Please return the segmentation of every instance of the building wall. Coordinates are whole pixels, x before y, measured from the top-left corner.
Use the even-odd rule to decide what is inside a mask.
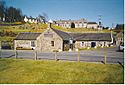
[[[21,47],[25,49],[26,48],[27,49],[32,48],[30,49],[34,48],[32,45],[31,47],[31,42],[34,42],[35,43],[35,48],[37,46],[36,42],[38,41],[36,40],[15,40],[14,43],[15,47],[14,45],[14,49],[18,48],[16,47]]]
[[[98,25],[96,24],[87,24],[87,28],[92,28],[97,29],[98,27]]]
[[[98,27],[98,25],[96,24],[88,24],[83,22],[81,23],[76,22],[78,23],[72,22],[75,24],[75,28],[92,28],[97,29]],[[60,26],[66,28],[71,28],[71,23],[58,23],[55,25]]]
[[[122,43],[124,43],[124,34],[120,32],[120,33],[117,34],[115,38],[116,44],[118,46]]]
[[[83,48],[92,47],[92,42],[94,42],[96,46],[95,47],[108,46],[109,46],[111,42],[107,41],[76,41],[75,44],[75,48]]]
[[[86,29],[86,24],[87,20],[83,19],[79,19],[81,20],[66,20],[58,21],[57,20],[56,25],[59,26],[66,28],[71,28],[71,23],[74,23],[75,24],[75,28],[84,28],[85,27]]]
[[[58,49],[63,50],[63,42],[62,38],[55,33],[52,29],[49,29],[47,30],[41,34],[37,41],[37,45],[36,50],[42,51],[45,52],[51,51],[51,52],[55,50],[60,50]],[[54,42],[54,46],[52,46],[52,42]]]

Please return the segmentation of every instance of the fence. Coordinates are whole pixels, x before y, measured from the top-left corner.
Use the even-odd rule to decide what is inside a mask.
[[[110,55],[109,54],[111,53],[109,50],[109,53],[108,52],[104,51],[105,50],[100,51],[102,50],[98,51],[90,51],[86,50],[84,51],[66,52],[68,51],[62,52],[43,52],[35,51],[31,50],[33,51],[25,50],[15,50],[17,51],[11,50],[1,50],[0,55],[1,58],[13,58],[22,59],[26,59],[41,60],[54,60],[56,61],[60,60],[71,61],[86,62],[102,62],[106,64],[107,62],[110,63],[115,63],[119,62],[124,63],[124,56],[123,58],[121,54],[119,54],[115,55],[113,52],[114,55],[113,56],[121,55],[121,57],[110,57]],[[108,53],[108,56],[107,54]]]

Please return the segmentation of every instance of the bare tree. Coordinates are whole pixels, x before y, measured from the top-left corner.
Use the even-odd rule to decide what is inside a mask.
[[[45,13],[41,14],[43,15],[39,14],[38,18],[39,22],[47,23],[46,22],[48,18],[48,15]]]

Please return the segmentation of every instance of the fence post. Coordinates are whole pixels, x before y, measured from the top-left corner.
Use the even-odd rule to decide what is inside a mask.
[[[106,50],[104,47],[105,51],[104,49],[104,64],[108,63],[107,62],[107,59]]]
[[[55,61],[57,61],[57,50],[55,53]]]
[[[108,63],[107,62],[107,60],[106,49],[107,48],[103,47],[104,55],[104,64]]]
[[[35,60],[37,60],[37,51],[35,51]]]
[[[2,53],[1,44],[1,40],[0,42],[0,57],[2,57]]]
[[[2,56],[2,50],[0,48],[0,59]]]
[[[17,60],[17,51],[15,49],[15,57]]]
[[[78,62],[80,62],[80,51],[78,51]]]
[[[77,57],[77,61],[80,62],[80,53],[79,49],[76,49],[76,50],[78,53]]]

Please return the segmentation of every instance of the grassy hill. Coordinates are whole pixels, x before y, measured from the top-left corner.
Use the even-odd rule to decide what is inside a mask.
[[[5,41],[10,41],[11,39],[11,41],[17,36],[14,36],[6,35],[7,34],[5,33],[10,34],[10,32],[14,33],[16,35],[21,32],[41,32],[45,31],[48,26],[47,24],[43,24],[39,23],[38,24],[34,24],[26,23],[28,24],[24,24],[15,26],[0,26],[0,33],[4,33],[5,35],[5,36],[0,37],[0,41],[4,40]],[[85,32],[90,33],[91,32],[92,33],[93,32],[95,33],[100,32],[104,32],[102,33],[107,32],[111,32],[108,30],[100,30],[85,28],[63,28],[58,26],[52,25],[53,28],[67,32],[72,32],[85,33]]]
[[[110,30],[100,30],[89,28],[63,28],[58,26],[54,26],[54,24],[52,27],[59,30],[67,32],[71,32],[80,33],[97,33],[97,32],[101,33],[110,32]]]
[[[41,84],[39,83],[48,84],[74,84],[72,83],[77,84],[108,84],[106,83],[113,84],[113,83],[120,84],[120,83],[123,84],[124,82],[124,70],[121,65],[115,64],[105,64],[107,65],[97,63],[93,63],[77,62],[69,62],[61,61],[55,62],[57,61],[37,60],[38,61],[33,60],[15,59],[0,59],[0,83],[7,83],[14,84],[19,83],[17,84],[23,83],[28,84],[26,83],[32,84],[30,83],[37,84],[35,83]]]

